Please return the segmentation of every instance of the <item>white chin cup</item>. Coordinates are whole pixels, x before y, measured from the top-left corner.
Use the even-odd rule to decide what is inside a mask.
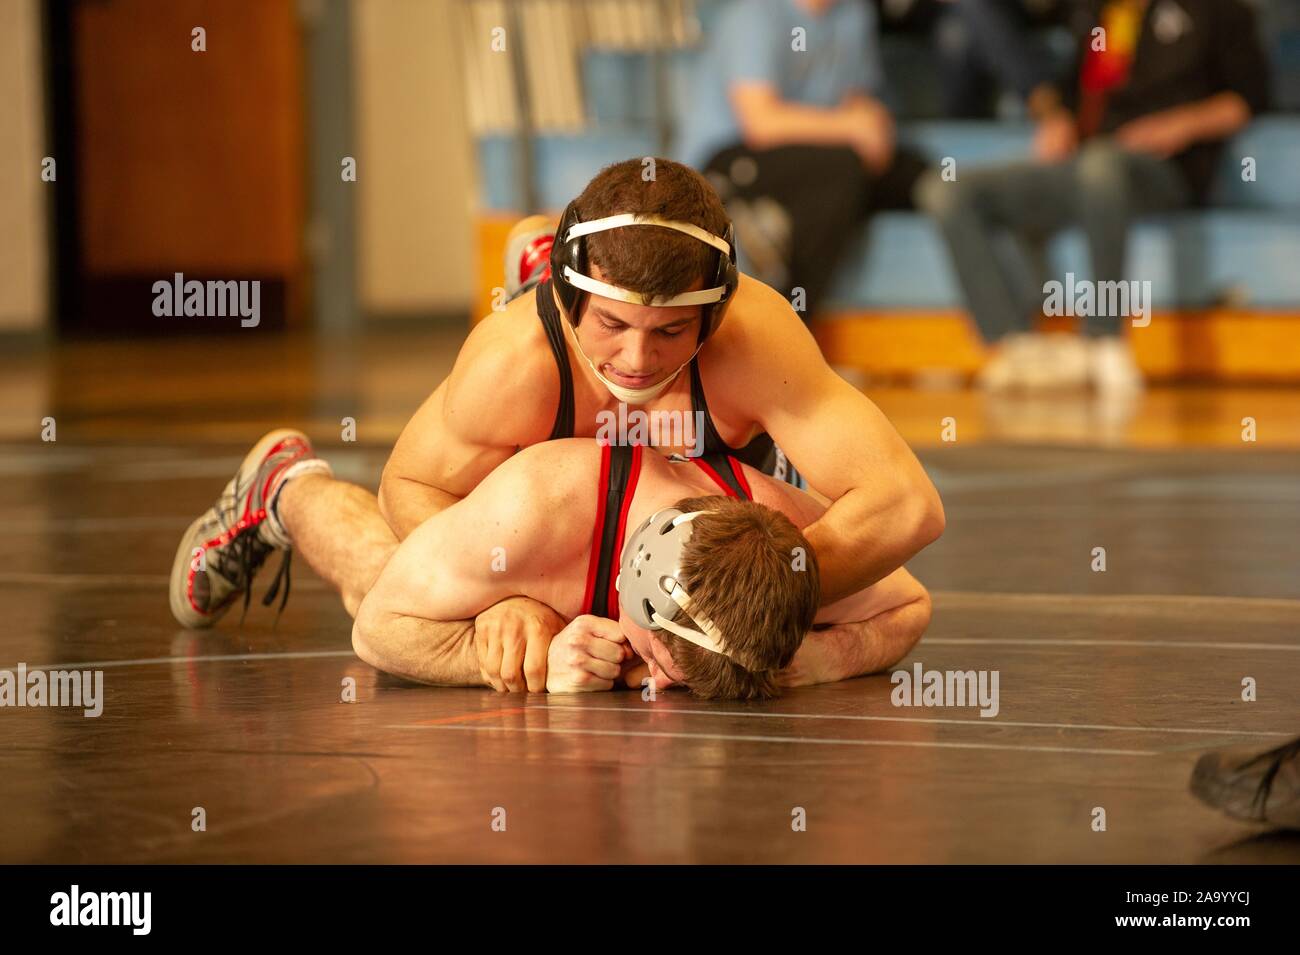
[[[652,400],[664,392],[675,380],[677,376],[698,354],[699,348],[669,376],[657,383],[641,388],[631,388],[620,385],[603,375],[599,369],[582,348],[575,328],[571,322],[565,320],[564,325],[569,328],[575,347],[599,380],[616,399],[627,404],[638,405]]]

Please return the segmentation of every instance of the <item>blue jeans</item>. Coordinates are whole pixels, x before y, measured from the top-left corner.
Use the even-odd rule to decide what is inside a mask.
[[[929,173],[917,184],[916,204],[933,216],[946,242],[968,307],[985,340],[993,343],[1009,333],[1028,328],[1035,301],[1041,308],[1042,265],[1009,260],[998,240],[1005,235],[1017,240],[1021,256],[1029,245],[1040,249],[1048,237],[1073,225],[1083,228],[1090,254],[1094,282],[1123,280],[1129,230],[1135,218],[1187,206],[1188,188],[1173,163],[1123,150],[1107,137],[1087,142],[1071,159],[1061,163],[1024,162],[958,171],[956,181],[943,181],[936,171]],[[1093,315],[1086,318],[1085,332],[1093,336],[1118,334],[1120,319],[1118,315]]]

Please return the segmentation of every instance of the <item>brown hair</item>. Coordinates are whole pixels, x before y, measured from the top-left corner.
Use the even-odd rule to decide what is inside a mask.
[[[603,168],[589,183],[574,203],[583,222],[624,213],[654,214],[666,219],[691,223],[716,236],[724,236],[729,220],[721,201],[711,185],[696,170],[667,158],[630,159]],[[610,230],[586,236],[588,265],[597,265],[610,283],[642,294],[648,301],[680,294],[702,279],[709,281],[717,268],[719,251],[695,238],[673,230],[645,226]]]
[[[813,623],[820,604],[819,570],[814,551],[798,528],[783,513],[755,502],[715,496],[682,499],[673,506],[684,511],[709,511],[693,521],[693,533],[682,554],[682,585],[692,599],[692,610],[711,620],[724,637],[727,656],[709,651],[664,630],[654,635],[665,645],[693,694],[706,699],[768,699],[778,695],[776,672],[789,665]],[[685,611],[676,613],[673,622],[698,629]]]

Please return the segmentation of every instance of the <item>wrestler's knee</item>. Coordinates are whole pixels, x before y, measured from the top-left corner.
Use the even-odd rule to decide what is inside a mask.
[[[929,591],[914,578],[910,578],[909,599],[896,608],[892,622],[901,652],[900,659],[919,641],[929,626],[932,616],[932,604]]]
[[[928,627],[932,617],[932,602],[928,590],[918,582],[917,586],[919,593],[913,602],[916,608],[914,612],[915,620],[916,636],[918,640]]]
[[[1126,154],[1120,148],[1109,142],[1099,141],[1086,144],[1080,151],[1076,163],[1076,170],[1078,190],[1085,202],[1093,202],[1123,195],[1127,189],[1128,171]]]
[[[377,626],[377,614],[373,605],[368,605],[364,599],[356,600],[356,605],[348,608],[354,619],[352,631],[352,644],[354,652],[362,661],[382,670],[381,655],[376,642]],[[344,601],[348,605],[348,598],[345,594]]]
[[[358,616],[359,610],[364,599],[364,593],[358,593],[351,591],[344,591],[341,595],[344,606],[346,611],[355,621]],[[355,629],[354,631],[354,640],[355,638]]]

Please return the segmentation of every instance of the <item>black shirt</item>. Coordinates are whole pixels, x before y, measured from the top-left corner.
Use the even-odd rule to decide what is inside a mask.
[[[1126,123],[1146,115],[1203,100],[1223,92],[1236,92],[1256,114],[1268,107],[1269,71],[1252,10],[1240,0],[1149,0],[1127,84],[1109,93],[1098,132],[1110,134]],[[1197,204],[1204,202],[1212,184],[1223,148],[1223,141],[1199,142],[1171,158],[1179,167]],[[1080,36],[1080,58],[1092,42],[1091,30],[1098,25],[1105,0],[1080,0],[1075,26]],[[1079,103],[1078,67],[1062,99],[1073,108]]]

